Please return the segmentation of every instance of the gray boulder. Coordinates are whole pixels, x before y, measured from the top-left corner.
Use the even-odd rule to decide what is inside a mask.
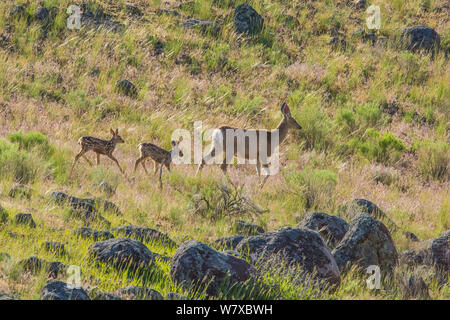
[[[93,230],[87,227],[82,227],[75,229],[73,232],[75,235],[84,239],[92,239],[95,241],[112,239],[115,236],[109,231],[99,231]]]
[[[343,238],[349,229],[349,224],[344,220],[336,216],[318,212],[312,212],[305,217],[300,223],[299,226],[300,228],[304,227],[318,232],[322,237],[331,247],[335,247]]]
[[[337,265],[326,244],[320,235],[316,232],[306,228],[298,228],[284,227],[277,230],[267,232],[261,235],[249,237],[241,241],[237,246],[236,250],[249,257],[253,263],[270,261],[272,257],[280,257],[283,261],[289,265],[298,265],[306,272],[310,274],[314,274],[319,280],[323,280],[329,284],[334,286],[340,283],[340,273]]]
[[[186,288],[192,288],[192,286],[199,288],[206,289],[207,294],[212,295],[218,294],[220,285],[226,282],[231,283],[236,283],[243,282],[251,278],[255,273],[254,268],[244,260],[238,258],[215,250],[203,243],[193,240],[182,243],[176,252],[172,260],[170,274],[173,281],[180,284]]]
[[[111,229],[111,232],[125,237],[129,237],[139,241],[152,242],[159,242],[166,245],[171,246],[176,246],[176,242],[169,238],[169,236],[157,230],[150,228],[142,227],[131,225],[124,226],[118,227]]]
[[[135,98],[136,97],[138,93],[137,89],[133,83],[128,80],[124,79],[123,80],[119,80],[116,84],[116,88],[118,91],[120,93],[130,97]]]
[[[427,240],[420,243],[414,248],[406,250],[400,256],[400,261],[405,264],[411,267],[413,266],[422,265],[435,266],[439,270],[446,272],[450,271],[449,270],[450,260],[449,240],[450,234],[450,230],[448,230],[441,235],[441,236],[434,239]]]
[[[162,295],[157,291],[150,288],[133,286],[125,286],[127,287],[120,288],[117,292],[118,295],[120,295],[128,300],[134,300],[138,299],[143,300],[162,300],[164,299]]]
[[[89,246],[88,251],[94,257],[96,261],[109,264],[118,269],[130,268],[132,270],[142,269],[152,263],[156,255],[150,251],[147,247],[140,242],[135,240],[123,238],[116,238],[107,240],[96,242]]]
[[[241,240],[242,241],[245,237],[241,235],[230,235],[232,236],[227,236],[216,239],[214,243],[215,247],[221,249],[235,249]]]
[[[235,233],[244,235],[249,236],[261,234],[265,232],[265,230],[260,226],[241,220],[236,220],[232,228]]]
[[[433,29],[429,27],[425,26],[412,26],[414,27],[403,28],[401,35],[401,41],[404,47],[408,50],[414,52],[422,50],[432,52],[439,50],[440,46],[440,37],[438,33]]]
[[[35,223],[31,214],[22,213],[18,213],[14,218],[16,224],[26,225],[30,227],[30,228],[34,228],[36,227],[36,223]]]
[[[241,4],[235,8],[234,14],[235,28],[238,33],[246,33],[252,35],[256,34],[261,32],[263,26],[264,20],[258,13],[254,8],[247,4]]]
[[[73,288],[67,283],[59,281],[49,281],[42,289],[40,295],[42,300],[90,300],[90,299],[86,291],[82,288]]]
[[[346,234],[344,238],[333,251],[333,255],[341,271],[353,265],[357,265],[365,269],[371,265],[377,265],[383,274],[387,273],[391,273],[397,262],[398,256],[395,246],[388,230],[383,223],[366,214],[362,214],[351,220],[351,228]]]
[[[42,22],[46,21],[49,17],[50,13],[49,10],[44,7],[37,7],[34,14],[35,19],[38,20]]]

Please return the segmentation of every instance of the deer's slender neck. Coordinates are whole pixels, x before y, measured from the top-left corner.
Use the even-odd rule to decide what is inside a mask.
[[[276,129],[277,130],[279,131],[279,143],[281,144],[282,141],[286,138],[289,128],[287,119],[284,116],[283,118],[279,124]]]
[[[115,137],[111,138],[109,142],[112,147],[113,145],[114,149],[116,145],[116,140],[113,138]]]

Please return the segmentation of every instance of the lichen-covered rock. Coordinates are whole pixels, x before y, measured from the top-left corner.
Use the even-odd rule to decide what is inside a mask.
[[[153,289],[144,287],[130,286],[125,286],[127,287],[120,288],[117,292],[117,294],[122,296],[123,297],[128,300],[137,300],[135,299],[144,300],[163,300],[163,296],[157,291]]]
[[[371,265],[377,265],[383,274],[392,272],[393,269],[397,262],[398,256],[396,248],[390,235],[389,231],[383,223],[366,214],[362,214],[351,220],[351,227],[337,247],[333,251],[333,255],[341,271],[353,265],[357,265],[365,269]]]
[[[222,249],[235,249],[241,240],[242,241],[245,237],[241,235],[230,235],[232,236],[227,236],[216,239],[214,243],[215,247]]]
[[[166,245],[171,246],[176,246],[176,242],[169,238],[169,236],[157,230],[150,228],[142,227],[131,225],[126,226],[117,227],[112,229],[111,228],[111,232],[125,237],[129,237],[139,241],[152,242],[159,242]]]
[[[340,283],[340,272],[332,255],[329,249],[319,233],[306,228],[298,228],[284,227],[277,230],[267,232],[261,235],[249,237],[242,240],[238,245],[236,250],[249,257],[254,262],[270,260],[271,256],[278,256],[284,260],[289,265],[294,264],[298,265],[307,273],[315,273],[315,277],[326,282],[331,285],[336,285]]]
[[[83,288],[74,288],[67,283],[60,281],[49,281],[42,289],[40,295],[42,300],[90,300],[89,296]]]
[[[48,276],[52,278],[56,278],[60,275],[65,273],[68,267],[62,263],[57,261],[53,262],[47,261],[43,259],[33,256],[23,259],[18,262],[18,265],[25,271],[35,274],[39,273],[42,270],[47,270]]]
[[[426,265],[430,266],[434,265],[437,269],[445,272],[449,272],[450,260],[450,246],[449,244],[450,230],[448,230],[441,235],[441,236],[434,239],[427,240],[420,243],[414,248],[404,251],[400,256],[400,261],[410,266],[421,265]]]
[[[0,292],[0,301],[13,300],[21,300],[15,297],[10,295],[3,292]]]
[[[406,49],[413,52],[421,50],[429,51],[427,52],[438,50],[440,47],[440,37],[438,33],[433,29],[429,27],[425,26],[412,26],[414,27],[403,28],[401,35],[401,40]]]
[[[44,7],[37,7],[34,14],[35,19],[40,21],[43,22],[48,19],[50,14],[49,10]]]
[[[34,228],[36,227],[36,223],[35,223],[31,214],[22,213],[18,213],[14,218],[16,224],[26,225],[30,227],[30,228]]]
[[[74,230],[73,233],[78,236],[84,239],[92,239],[95,241],[112,239],[115,236],[109,231],[98,231],[85,227],[81,227]]]
[[[124,238],[116,238],[107,240],[96,242],[89,246],[89,253],[94,257],[96,261],[109,264],[118,269],[130,268],[132,270],[136,270],[147,266],[152,263],[156,255],[150,251],[147,247],[140,242],[135,240]]]
[[[264,20],[258,13],[254,8],[247,4],[241,4],[235,8],[234,17],[236,31],[239,33],[247,33],[252,35],[261,32],[263,26]]]
[[[206,292],[210,295],[216,295],[221,284],[225,281],[229,281],[229,283],[243,282],[251,278],[255,271],[253,267],[244,260],[238,258],[215,250],[203,243],[193,240],[182,243],[176,252],[172,260],[170,273],[173,280],[186,288],[194,286],[200,288],[204,288],[207,284]]]
[[[349,229],[349,224],[344,220],[336,216],[330,215],[323,213],[317,212],[313,212],[309,214],[300,222],[299,227],[305,227],[318,232],[322,237],[331,247],[335,247],[343,238]]]
[[[87,292],[91,300],[121,300],[123,299],[119,296],[115,294],[109,293],[104,292],[95,287],[90,287],[86,288],[86,292]]]
[[[265,231],[262,227],[242,220],[237,220],[233,225],[232,230],[238,234],[240,234],[248,236],[256,235],[264,233]]]
[[[165,300],[188,300],[190,299],[186,296],[178,293],[170,292],[165,296]]]

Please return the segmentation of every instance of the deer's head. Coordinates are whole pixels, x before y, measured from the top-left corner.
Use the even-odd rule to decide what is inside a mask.
[[[287,120],[288,126],[290,128],[299,130],[303,128],[298,123],[292,116],[290,112],[290,110],[286,102],[284,102],[281,106],[281,112],[283,115],[286,122]]]
[[[118,132],[118,127],[115,132],[113,129],[110,129],[110,131],[112,135],[112,140],[116,142],[114,143],[123,143],[125,142],[121,136],[120,136]]]
[[[172,159],[176,157],[183,157],[183,153],[179,146],[179,145],[182,140],[182,138],[179,138],[181,139],[177,142],[172,140],[171,142],[172,148],[171,153],[171,157]]]

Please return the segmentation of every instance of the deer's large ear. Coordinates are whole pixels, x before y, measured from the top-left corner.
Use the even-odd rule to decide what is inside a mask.
[[[283,114],[284,115],[290,115],[290,110],[286,102],[283,102],[282,106],[281,104],[281,111]]]
[[[116,128],[116,135],[118,135],[119,131],[118,133],[118,128]]]
[[[114,137],[115,133],[114,130],[111,128],[110,127],[110,132]]]

